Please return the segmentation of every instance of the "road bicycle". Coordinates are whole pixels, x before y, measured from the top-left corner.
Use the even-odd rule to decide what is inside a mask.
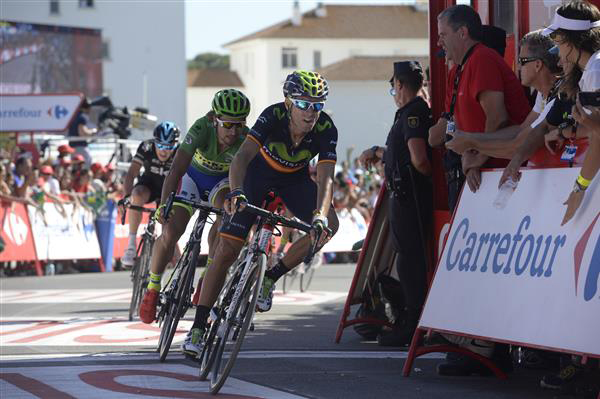
[[[157,320],[161,329],[157,350],[160,361],[164,362],[167,356],[180,320],[192,306],[192,299],[194,275],[200,252],[202,234],[210,214],[221,215],[224,210],[210,206],[207,202],[191,201],[171,193],[165,204],[165,215],[169,215],[175,201],[176,202],[188,205],[200,211],[189,239],[167,282],[159,294]]]
[[[211,311],[209,319],[209,325],[203,337],[203,349],[198,359],[200,365],[199,374],[201,380],[206,380],[210,373],[210,392],[216,394],[221,389],[234,365],[246,334],[252,322],[260,289],[263,281],[271,239],[277,226],[288,226],[309,233],[313,227],[305,223],[285,217],[247,203],[242,211],[252,213],[258,217],[257,229],[252,242],[244,259],[237,264],[234,272],[224,285],[216,305]],[[321,235],[318,234],[304,261],[310,263]],[[229,352],[228,357],[224,355],[227,348]],[[326,234],[331,234],[330,230],[326,228]]]
[[[149,220],[136,251],[136,255],[133,266],[131,270],[131,280],[133,284],[128,316],[130,322],[134,317],[138,316],[138,312],[140,303],[145,294],[149,279],[150,262],[153,246],[156,239],[155,230],[155,225],[156,221],[154,219],[155,209],[147,208],[134,205],[125,200],[120,200],[118,204],[123,210],[121,217],[121,224],[125,224],[126,213],[128,208],[132,210],[149,213]]]

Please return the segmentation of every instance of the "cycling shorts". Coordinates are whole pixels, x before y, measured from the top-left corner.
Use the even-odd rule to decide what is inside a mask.
[[[260,156],[256,156],[248,166],[243,186],[244,192],[250,204],[260,207],[269,191],[273,190],[280,196],[288,210],[296,217],[308,224],[312,223],[313,212],[316,208],[317,196],[317,184],[309,178],[308,166],[294,173],[283,173],[273,170]],[[224,222],[220,231],[222,236],[244,242],[249,231],[256,220],[256,216],[248,212],[242,211],[236,213],[228,220]]]
[[[189,167],[182,179],[178,190],[177,195],[185,198],[191,201],[208,201],[212,206],[216,206],[215,202],[217,194],[224,190],[229,190],[229,181],[227,175],[211,175],[205,174],[192,167]],[[187,209],[191,216],[194,212],[194,209],[186,205],[176,202],[175,205]]]
[[[146,203],[156,202],[156,203],[160,202],[162,190],[162,186],[164,182],[164,178],[158,178],[153,175],[149,175],[143,174],[138,178],[137,182],[134,187],[143,186],[147,188],[150,192],[150,197]]]

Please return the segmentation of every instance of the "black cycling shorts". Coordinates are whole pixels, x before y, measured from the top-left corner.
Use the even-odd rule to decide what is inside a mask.
[[[157,204],[160,202],[162,191],[162,187],[164,182],[164,178],[160,178],[152,177],[144,174],[138,178],[137,182],[134,187],[140,186],[144,186],[150,190],[150,197],[146,203],[156,202]]]
[[[260,207],[269,191],[274,190],[280,196],[288,210],[296,217],[308,224],[312,223],[313,213],[316,207],[317,195],[317,184],[309,178],[308,167],[293,173],[283,173],[275,171],[263,161],[261,156],[257,155],[248,167],[244,182],[243,188],[249,203]],[[256,216],[246,211],[235,212],[233,217],[223,223],[220,231],[223,236],[241,241],[245,241],[248,233],[255,221]]]

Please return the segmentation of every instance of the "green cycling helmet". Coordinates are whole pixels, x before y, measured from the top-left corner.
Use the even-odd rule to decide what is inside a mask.
[[[250,101],[241,91],[234,89],[225,89],[217,92],[214,96],[212,103],[212,109],[216,114],[218,116],[224,116],[241,120],[245,120],[250,111]]]
[[[296,70],[286,78],[283,88],[283,93],[285,97],[308,97],[323,101],[326,99],[329,91],[328,84],[324,77],[318,73],[306,70]]]

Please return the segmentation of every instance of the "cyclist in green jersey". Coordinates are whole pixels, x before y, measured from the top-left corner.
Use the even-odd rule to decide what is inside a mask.
[[[229,192],[228,173],[231,161],[244,140],[247,132],[246,118],[250,111],[250,100],[241,92],[234,89],[227,89],[216,92],[212,104],[212,110],[205,116],[197,120],[187,134],[176,153],[172,166],[163,186],[157,219],[163,226],[162,234],[157,240],[153,249],[149,287],[140,306],[139,314],[142,321],[149,324],[155,320],[157,303],[161,285],[161,277],[168,262],[172,259],[176,243],[184,232],[194,210],[189,206],[175,202],[167,223],[161,212],[170,193],[177,190],[178,195],[190,200],[200,200],[209,201],[214,207],[223,207],[225,196]],[[219,240],[217,233],[221,218],[217,218],[209,233],[209,254],[207,265],[211,262],[213,253]]]

